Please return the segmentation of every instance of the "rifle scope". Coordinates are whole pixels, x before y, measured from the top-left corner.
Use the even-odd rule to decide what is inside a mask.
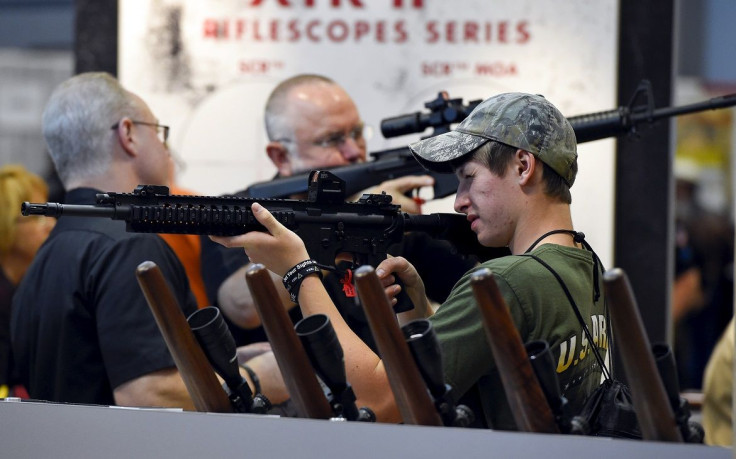
[[[241,412],[265,413],[270,408],[270,404],[266,398],[260,395],[254,398],[245,378],[240,373],[237,358],[237,352],[235,342],[225,323],[220,310],[213,306],[197,310],[186,319],[191,329],[209,361],[215,370],[224,380],[228,390],[228,395],[236,409]]]

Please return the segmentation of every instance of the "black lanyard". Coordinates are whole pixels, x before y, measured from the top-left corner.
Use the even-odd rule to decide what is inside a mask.
[[[577,232],[573,230],[563,229],[556,229],[548,232],[539,237],[524,253],[527,254],[531,252],[541,241],[550,235],[563,233],[573,235],[573,241],[576,243],[582,244],[584,248],[592,253],[594,265],[593,275],[594,291],[593,301],[597,302],[600,297],[598,266],[600,265],[602,271],[603,268],[597,255],[589,244],[585,240],[585,234],[581,232]]]

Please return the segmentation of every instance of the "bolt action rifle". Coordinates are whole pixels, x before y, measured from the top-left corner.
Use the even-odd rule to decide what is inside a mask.
[[[186,319],[157,264],[146,260],[137,267],[136,274],[139,284],[189,394],[197,411],[249,413],[264,414],[270,407],[270,403],[265,396],[259,394],[253,395],[244,378],[240,375],[237,364],[235,343],[218,309],[210,306],[196,311]],[[222,387],[217,380],[215,372],[225,380]]]
[[[655,109],[653,103],[653,94],[650,82],[644,79],[639,85],[628,105],[611,110],[567,117],[575,132],[578,144],[626,134],[637,134],[642,126],[652,124],[659,120],[680,115],[729,107],[736,105],[736,94],[725,95],[702,102],[688,105]],[[363,163],[333,168],[331,172],[346,181],[346,193],[350,196],[388,180],[408,175],[431,175],[435,178],[434,199],[445,197],[455,193],[458,181],[453,174],[443,174],[426,171],[414,158],[408,147],[402,147],[370,153],[371,160]],[[471,101],[464,105],[461,99],[449,99],[442,91],[435,100],[424,103],[429,112],[417,112],[381,120],[381,130],[385,139],[413,133],[421,133],[432,127],[431,137],[449,131],[452,123],[460,123],[482,100]],[[257,183],[247,188],[251,197],[263,197],[282,198],[306,192],[307,173]]]

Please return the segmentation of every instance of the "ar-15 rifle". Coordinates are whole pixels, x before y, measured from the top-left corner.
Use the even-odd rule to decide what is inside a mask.
[[[214,235],[227,236],[266,230],[252,215],[251,204],[258,202],[270,211],[283,225],[299,234],[311,256],[327,269],[335,269],[335,257],[342,252],[352,253],[356,265],[376,265],[386,258],[389,246],[402,240],[405,231],[423,231],[434,237],[451,241],[461,252],[487,258],[506,253],[506,249],[491,249],[480,246],[464,215],[439,213],[424,215],[413,215],[401,212],[398,205],[391,204],[391,196],[384,194],[365,194],[356,202],[345,202],[345,182],[328,171],[313,171],[309,179],[309,194],[306,200],[170,195],[166,186],[139,185],[133,193],[98,193],[96,205],[71,205],[56,203],[22,203],[22,215],[101,217],[125,221],[128,232]],[[395,312],[400,312],[412,308],[407,296]]]
[[[639,85],[628,105],[611,110],[568,117],[579,143],[619,136],[626,133],[635,134],[643,124],[652,124],[661,119],[708,110],[724,108],[736,105],[736,94],[725,95],[702,102],[678,107],[654,108],[652,88],[649,81],[643,80]],[[410,175],[430,174],[435,178],[434,198],[443,198],[456,192],[457,180],[453,174],[441,174],[428,172],[415,160],[407,147],[370,153],[372,160],[358,164],[333,168],[331,172],[346,181],[348,195],[352,195],[390,179]],[[447,99],[441,92],[437,98],[424,104],[430,112],[417,112],[381,120],[381,130],[385,138],[424,132],[428,127],[433,129],[432,135],[448,132],[452,123],[461,122],[482,101],[476,100],[463,104],[461,99]],[[306,192],[306,173],[289,177],[276,179],[251,185],[248,190],[251,196],[280,198]]]

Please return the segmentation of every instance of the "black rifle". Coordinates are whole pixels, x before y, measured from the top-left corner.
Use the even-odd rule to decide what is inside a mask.
[[[438,92],[438,97],[424,104],[430,112],[417,112],[388,118],[381,121],[381,132],[386,139],[414,133],[423,133],[428,127],[433,129],[431,136],[441,134],[449,131],[452,124],[462,122],[483,100],[477,100],[471,101],[466,104],[460,98],[450,99],[445,91]]]
[[[393,149],[370,153],[372,159],[366,162],[333,168],[329,170],[346,181],[346,195],[351,196],[385,181],[409,175],[431,175],[435,181],[433,188],[434,198],[438,198],[448,196],[456,192],[458,183],[454,174],[446,174],[426,171],[415,159],[407,146]],[[250,197],[262,198],[285,198],[306,192],[306,185],[309,174],[305,173],[252,184],[247,190]]]
[[[271,212],[283,225],[299,234],[311,256],[326,269],[335,270],[336,255],[346,252],[352,254],[356,265],[376,265],[386,258],[389,246],[401,241],[406,231],[423,231],[436,238],[450,240],[460,252],[487,259],[507,253],[507,249],[488,249],[479,244],[464,215],[444,213],[413,215],[400,212],[400,206],[391,204],[391,196],[384,194],[365,194],[356,202],[345,202],[345,182],[328,171],[312,171],[309,180],[308,200],[169,195],[168,186],[140,185],[131,193],[98,193],[95,205],[72,205],[56,203],[22,203],[22,215],[101,217],[125,221],[128,232],[190,234],[228,236],[266,230],[252,215],[251,204],[258,202]],[[395,311],[399,312],[412,308],[409,302],[400,305]]]
[[[653,108],[653,95],[650,82],[645,80],[640,83],[629,104],[612,110],[567,117],[576,134],[577,142],[581,143],[627,134],[636,134],[640,126],[666,118],[713,109],[725,108],[736,105],[736,94],[725,95],[702,102],[683,106],[657,109]],[[457,180],[453,174],[429,173],[415,160],[407,147],[370,153],[372,160],[363,163],[329,169],[336,175],[346,181],[347,195],[352,195],[390,179],[408,175],[430,174],[435,178],[434,199],[452,195],[457,190]],[[425,104],[430,111],[402,115],[382,120],[381,129],[384,137],[389,138],[407,134],[424,132],[428,127],[433,129],[432,135],[448,132],[452,123],[461,122],[481,101],[477,100],[464,105],[460,99],[446,99],[441,92],[438,98]],[[307,173],[253,184],[248,190],[252,197],[285,197],[306,192]]]

